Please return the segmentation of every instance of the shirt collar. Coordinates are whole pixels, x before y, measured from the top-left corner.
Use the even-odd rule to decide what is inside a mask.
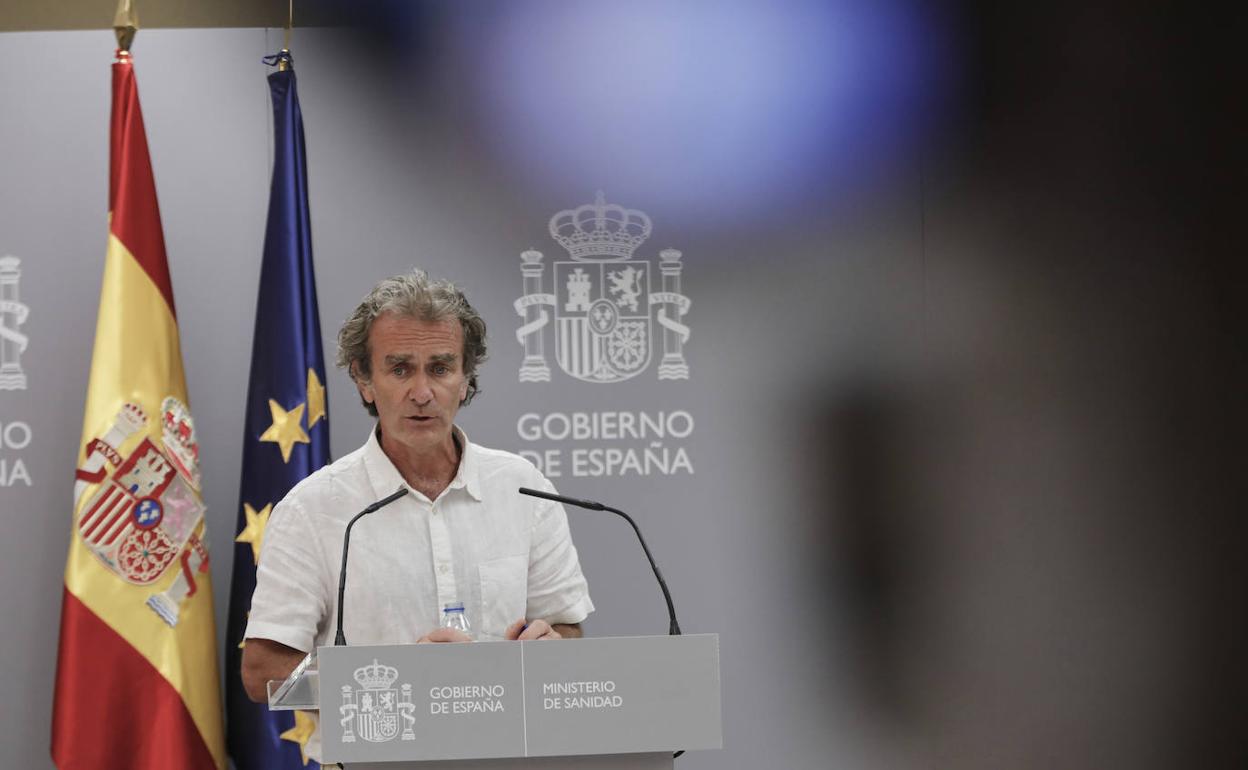
[[[411,489],[393,463],[381,448],[378,433],[378,426],[374,423],[364,450],[364,462],[374,495],[379,499],[391,494],[401,486]],[[477,448],[470,443],[464,431],[457,426],[452,426],[461,448],[461,457],[456,474],[447,489],[463,488],[476,502],[482,500],[479,476],[479,460],[476,456]]]
[[[470,443],[466,434],[457,424],[453,430],[459,441],[461,449],[461,457],[455,478],[451,482],[447,489],[462,488],[475,500],[480,502],[482,498],[479,480],[479,460],[476,456],[477,449]]]

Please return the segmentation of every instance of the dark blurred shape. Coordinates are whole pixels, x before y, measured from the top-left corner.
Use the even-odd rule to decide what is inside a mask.
[[[840,663],[859,671],[860,697],[922,746],[923,764],[964,770],[1014,768],[1081,770],[1243,767],[1243,656],[1227,626],[1242,610],[1242,540],[1227,536],[1243,511],[1242,475],[1239,311],[1243,286],[1232,267],[1243,246],[1230,247],[1228,216],[1243,216],[1243,166],[1226,168],[1232,117],[1220,83],[1230,49],[1202,51],[1182,46],[1207,19],[1187,6],[1120,4],[963,5],[961,35],[969,64],[961,90],[966,111],[950,132],[925,146],[923,174],[923,304],[920,352],[899,371],[851,374],[823,389],[822,420],[807,444],[834,468],[812,484],[808,497],[833,502],[810,522],[838,559],[820,562],[819,576],[848,616],[856,642]]]
[[[426,50],[437,29],[444,28],[443,20],[454,12],[457,4],[424,0],[301,0],[296,6],[297,19],[306,18],[308,26],[338,26],[351,31],[357,36],[356,43],[380,57],[400,60]]]
[[[446,19],[454,15],[457,4],[427,0],[300,0],[296,5],[296,26],[320,26],[341,28],[342,44],[354,58],[374,62],[378,73],[385,73],[391,81],[390,87],[400,91],[412,70],[424,76],[432,66],[438,51],[438,35],[447,28]]]

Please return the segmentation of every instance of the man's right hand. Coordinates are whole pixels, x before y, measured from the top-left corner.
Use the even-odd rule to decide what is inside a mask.
[[[472,642],[472,638],[457,629],[443,627],[435,630],[423,636],[417,640],[417,643],[437,643],[460,642]]]
[[[251,700],[262,703],[267,702],[267,682],[271,680],[283,681],[308,654],[301,651],[271,640],[259,638],[248,638],[244,646],[241,668],[241,675],[246,692]]]

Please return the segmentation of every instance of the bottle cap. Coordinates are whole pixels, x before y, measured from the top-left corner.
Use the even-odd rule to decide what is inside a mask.
[[[462,602],[455,602],[457,603],[444,604],[444,612],[464,611],[464,606]]]

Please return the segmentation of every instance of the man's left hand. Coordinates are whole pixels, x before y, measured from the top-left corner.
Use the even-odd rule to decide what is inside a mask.
[[[504,639],[521,641],[561,639],[565,636],[550,625],[547,621],[539,619],[530,622],[522,618],[509,626],[504,633]],[[562,626],[562,628],[575,628],[579,630],[579,626]]]

